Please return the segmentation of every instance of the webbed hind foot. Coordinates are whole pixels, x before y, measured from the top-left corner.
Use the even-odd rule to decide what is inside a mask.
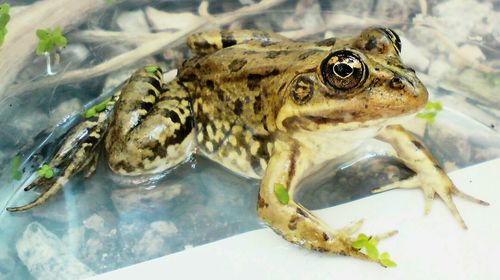
[[[23,189],[26,191],[34,189],[40,190],[41,194],[34,200],[27,204],[16,207],[8,207],[7,210],[11,212],[25,211],[34,207],[42,204],[64,187],[64,186],[72,176],[88,166],[88,176],[94,171],[97,158],[99,151],[98,149],[109,124],[109,118],[115,102],[119,96],[119,92],[110,99],[93,107],[94,110],[96,106],[102,106],[100,112],[95,112],[83,122],[72,128],[65,138],[62,145],[51,161],[47,164],[47,168],[52,174],[49,176],[40,176]]]

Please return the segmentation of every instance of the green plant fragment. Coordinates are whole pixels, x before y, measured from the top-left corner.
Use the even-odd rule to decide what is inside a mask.
[[[376,246],[369,242],[367,242],[364,247],[366,251],[366,254],[373,260],[377,260],[379,255],[379,254],[378,250]]]
[[[36,30],[36,34],[39,40],[36,50],[37,55],[42,55],[48,52],[50,53],[56,46],[63,47],[67,46],[67,39],[62,35],[62,31],[61,27],[56,27],[53,31],[49,28],[45,29],[40,29]]]
[[[279,183],[275,183],[274,188],[274,192],[279,202],[284,205],[287,205],[289,201],[289,195],[287,190],[284,185]]]
[[[7,35],[7,30],[6,28],[7,24],[10,20],[10,15],[8,14],[10,10],[10,5],[5,3],[0,5],[0,47],[2,46],[5,39],[6,33]]]
[[[22,174],[19,170],[20,164],[21,164],[21,160],[20,156],[15,156],[12,160],[12,179],[16,180],[20,180],[22,176]]]
[[[84,112],[84,117],[86,118],[90,118],[96,115],[96,112],[95,107],[94,109],[93,107],[89,109]]]
[[[10,15],[6,14],[0,14],[0,29],[5,29],[5,28],[7,24],[10,20]]]
[[[3,3],[5,4],[0,4],[0,14],[8,14],[10,10],[10,5],[7,3]]]
[[[94,116],[99,112],[103,111],[106,109],[106,105],[111,101],[111,97],[109,97],[102,102],[98,104],[97,104],[85,111],[84,112],[83,114],[85,118],[90,118]]]
[[[48,179],[53,177],[53,170],[46,164],[44,164],[36,173],[40,176],[42,176]]]
[[[386,267],[394,267],[398,265],[393,261],[390,258],[390,256],[388,252],[385,252],[380,255],[379,259],[382,265]]]
[[[145,66],[144,69],[146,73],[156,73],[154,72],[158,71],[159,67],[155,66]]]
[[[358,240],[352,243],[352,247],[358,250],[362,249],[364,247],[367,242],[367,240]]]

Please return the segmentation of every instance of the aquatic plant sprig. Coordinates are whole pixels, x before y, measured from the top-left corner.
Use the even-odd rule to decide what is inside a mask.
[[[442,104],[438,101],[434,102],[430,101],[428,102],[427,102],[422,112],[418,113],[416,117],[424,120],[432,124],[433,123],[435,122],[435,119],[437,115],[442,109]]]
[[[43,29],[37,29],[36,34],[39,39],[38,45],[36,49],[36,55],[43,55],[46,53],[50,53],[57,46],[62,48],[66,46],[68,41],[66,37],[62,35],[62,30],[60,25],[52,30],[51,28]]]
[[[37,169],[37,174],[40,176],[42,176],[48,179],[52,178],[54,174],[53,170],[46,164],[44,164],[38,171]]]
[[[7,33],[7,27],[6,29],[7,24],[10,20],[10,16],[9,13],[10,9],[10,5],[6,3],[2,3],[4,4],[0,4],[0,48],[3,44],[4,40]]]
[[[377,249],[378,242],[377,240],[366,235],[362,233],[360,233],[357,238],[356,241],[352,243],[352,248],[359,250],[364,250],[370,259],[375,260],[379,260],[382,265],[386,267],[392,267],[396,266],[396,263],[390,259],[390,256],[388,252],[384,252],[380,254],[378,248]]]
[[[22,177],[22,173],[19,169],[19,168],[21,164],[21,160],[20,156],[15,156],[12,160],[11,164],[12,168],[12,179],[15,180],[20,180]]]
[[[111,100],[111,97],[109,97],[102,102],[90,108],[83,112],[83,116],[86,118],[90,118],[94,116],[99,112],[101,112],[105,110],[106,108],[107,102],[108,104]]]

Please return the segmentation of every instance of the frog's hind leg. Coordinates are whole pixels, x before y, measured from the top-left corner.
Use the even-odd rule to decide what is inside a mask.
[[[72,176],[90,164],[88,172],[92,173],[95,169],[94,167],[98,156],[100,143],[102,140],[109,124],[109,119],[115,103],[121,93],[119,91],[105,104],[105,109],[72,128],[65,137],[62,145],[51,161],[47,164],[53,174],[47,178],[40,175],[23,190],[28,191],[34,188],[40,190],[41,194],[33,201],[25,205],[17,207],[8,207],[7,210],[13,212],[27,210],[43,203],[62,188]]]
[[[190,99],[189,94],[182,84],[175,80],[164,85],[159,75],[149,75],[143,72],[138,72],[132,78],[135,82],[130,82],[123,88],[120,99],[116,105],[114,114],[106,140],[106,147],[108,163],[110,167],[115,173],[132,176],[158,173],[172,168],[188,159],[193,152],[194,144],[194,133]]]
[[[263,31],[253,30],[235,30],[233,31],[217,31],[194,33],[187,37],[187,44],[193,53],[200,55],[204,55],[209,54],[221,49],[252,40],[260,42],[263,45],[269,45],[289,39],[278,34]]]

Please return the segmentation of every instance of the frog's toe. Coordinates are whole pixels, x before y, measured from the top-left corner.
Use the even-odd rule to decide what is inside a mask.
[[[34,207],[42,204],[48,199],[60,190],[68,180],[68,178],[63,176],[56,176],[49,179],[43,177],[39,177],[24,189],[24,191],[28,191],[34,188],[40,189],[41,193],[36,199],[27,204],[21,206],[13,207],[9,207],[5,209],[10,212],[14,212],[25,211]]]

